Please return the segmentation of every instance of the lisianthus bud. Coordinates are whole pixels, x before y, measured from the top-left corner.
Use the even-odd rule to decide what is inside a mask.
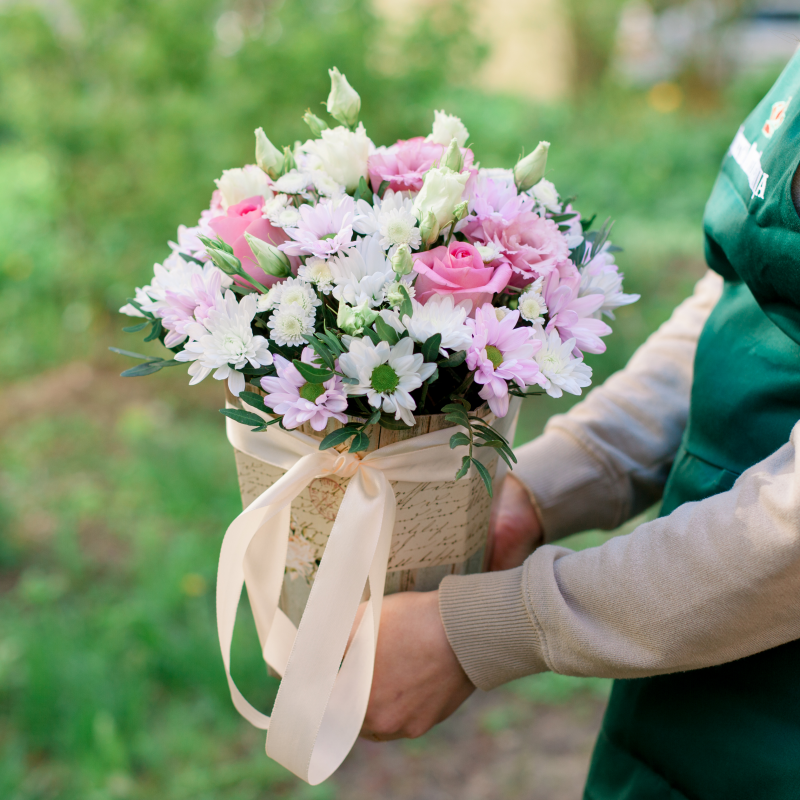
[[[329,128],[326,122],[314,114],[309,109],[304,114],[303,119],[309,127],[313,137],[318,138],[320,137],[322,130]]]
[[[220,238],[212,239],[200,234],[197,237],[207,250],[212,249],[221,250],[228,253],[233,254],[233,248]]]
[[[285,146],[284,149],[282,174],[285,174],[296,168],[296,162],[292,148]]]
[[[463,201],[454,207],[454,217],[456,221],[460,221],[466,217],[468,213],[468,201]]]
[[[231,253],[212,247],[206,247],[206,250],[214,265],[224,272],[229,275],[241,275],[249,278],[242,268],[241,261]]]
[[[291,272],[291,268],[290,263],[286,255],[271,244],[246,232],[244,236],[258,262],[260,268],[265,272],[270,275],[281,278],[288,277]]]
[[[546,141],[540,141],[534,151],[516,163],[514,170],[514,177],[516,185],[520,191],[526,191],[539,182],[543,177],[545,173],[548,153],[550,143]]]
[[[335,66],[329,70],[331,81],[331,90],[327,100],[327,112],[343,125],[353,128],[357,121],[360,110],[361,100],[357,92],[351,87],[346,78]]]
[[[456,172],[460,172],[463,167],[463,157],[457,139],[453,138],[441,158],[440,165],[442,167],[451,169]]]
[[[418,219],[424,220],[427,212],[432,211],[436,218],[439,228],[443,227],[452,222],[454,209],[461,201],[465,185],[470,175],[466,172],[462,173],[456,172],[446,167],[430,168],[425,175],[423,186],[414,202],[414,210]]]
[[[280,173],[283,168],[284,163],[284,159],[280,151],[273,145],[264,132],[262,127],[255,129],[256,145],[256,161],[259,167],[267,173],[271,178],[275,179]]]
[[[435,215],[432,211],[427,211],[420,224],[420,233],[422,241],[426,246],[435,242],[439,235],[440,227]]]
[[[369,307],[369,300],[366,300],[357,306],[353,307],[344,302],[340,302],[337,317],[337,326],[346,333],[352,336],[356,336],[362,333],[364,329],[372,325],[375,320],[378,316],[378,313]]]
[[[391,258],[391,263],[393,271],[399,276],[410,274],[413,269],[413,261],[410,248],[407,244],[400,244]]]

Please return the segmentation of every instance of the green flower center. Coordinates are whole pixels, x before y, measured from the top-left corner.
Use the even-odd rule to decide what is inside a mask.
[[[334,232],[323,235],[323,236],[320,237],[320,240],[328,240],[333,238],[338,234]]]
[[[313,383],[307,382],[300,387],[299,392],[300,397],[311,402],[315,402],[317,398],[321,396],[325,391],[324,385],[320,383]]]
[[[381,364],[373,369],[370,381],[373,389],[380,393],[390,394],[396,389],[399,383],[399,378],[395,370],[389,364]]]
[[[498,348],[494,346],[486,346],[486,353],[487,357],[495,369],[499,368],[504,360],[504,356]]]

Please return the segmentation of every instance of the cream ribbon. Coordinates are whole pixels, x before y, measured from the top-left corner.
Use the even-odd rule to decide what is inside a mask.
[[[224,665],[233,703],[241,715],[257,728],[267,730],[266,754],[313,786],[328,778],[344,760],[359,734],[369,699],[386,572],[395,517],[395,495],[390,481],[437,482],[452,480],[464,453],[463,446],[451,451],[448,441],[457,428],[433,432],[381,448],[365,455],[318,450],[318,440],[300,433],[277,430],[274,426],[259,435],[228,418],[226,435],[236,449],[287,472],[247,507],[230,525],[222,542],[217,581],[217,627]],[[287,553],[291,503],[312,480],[331,474],[350,479],[323,555],[298,629],[278,607]],[[283,678],[270,717],[255,709],[238,690],[230,672],[230,648],[243,583],[247,589],[264,659]],[[369,600],[350,648],[345,650],[365,585],[369,587]],[[516,407],[497,427],[513,435]]]

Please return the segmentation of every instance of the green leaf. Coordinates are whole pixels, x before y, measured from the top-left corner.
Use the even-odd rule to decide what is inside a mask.
[[[164,363],[162,359],[158,359],[158,360],[146,362],[126,370],[121,373],[121,377],[138,377],[152,374],[158,371],[163,367]]]
[[[370,426],[378,423],[380,419],[381,415],[381,409],[377,408],[364,423],[364,427]]]
[[[391,345],[394,345],[398,342],[399,338],[398,334],[393,327],[386,322],[379,316],[375,321],[375,326],[380,339],[387,342]]]
[[[310,383],[320,384],[330,380],[334,374],[332,370],[325,368],[316,367],[306,363],[298,359],[294,359],[293,364],[304,379]]]
[[[390,185],[390,181],[385,180],[380,183],[377,194],[382,200],[386,191]]]
[[[358,385],[359,379],[347,376],[340,376],[341,382],[348,385]]]
[[[229,409],[219,409],[220,413],[232,419],[238,423],[248,426],[259,428],[263,427],[266,421],[260,416],[254,413],[240,409]]]
[[[388,430],[400,431],[401,430],[407,430],[409,426],[408,426],[401,420],[395,420],[392,416],[382,415],[379,420],[379,425]]]
[[[146,320],[139,324],[131,326],[124,327],[122,330],[127,333],[134,333],[138,332],[142,330],[146,327],[152,323],[148,320]]]
[[[239,399],[246,404],[261,410],[265,410],[265,401],[263,396],[254,392],[246,391],[242,391],[239,395]]]
[[[161,360],[161,359],[118,348],[114,347],[107,348],[112,352],[125,356],[139,359],[151,362]]]
[[[155,319],[152,324],[152,330],[144,340],[146,342],[152,341],[158,338],[162,332],[163,328],[162,323],[160,319]]]
[[[447,358],[438,362],[438,366],[441,368],[454,368],[460,366],[466,359],[466,350],[461,350],[453,353]]]
[[[462,462],[461,466],[455,475],[454,480],[457,481],[464,477],[467,473],[469,469],[472,460],[470,456],[466,455],[462,458]]]
[[[304,337],[307,341],[309,345],[319,357],[327,368],[331,370],[335,369],[335,361],[334,357],[325,341],[316,336],[313,335]]]
[[[487,491],[490,497],[493,497],[492,478],[487,468],[478,460],[474,458],[471,460],[483,481]]]
[[[451,436],[449,441],[450,449],[454,449],[460,446],[470,446],[470,438],[465,433],[461,432],[457,432]]]
[[[404,284],[398,284],[400,292],[403,296],[403,300],[401,303],[399,310],[399,314],[401,321],[406,315],[410,317],[413,315],[413,308],[410,296]]]
[[[336,446],[343,443],[359,432],[357,428],[353,426],[346,426],[332,432],[323,438],[319,446],[319,450],[325,450]]]
[[[424,342],[421,347],[421,352],[425,362],[434,362],[439,354],[439,349],[441,345],[442,337],[440,333],[435,333]]]
[[[350,453],[360,452],[368,449],[370,441],[368,435],[362,431],[358,431],[354,437],[349,449]]]
[[[339,338],[333,333],[327,329],[320,336],[320,337],[324,336],[332,351],[339,354],[344,353],[345,349],[342,344]]]
[[[379,335],[372,327],[364,329],[363,333],[369,337],[373,343],[377,346],[381,340]]]
[[[565,213],[552,216],[548,218],[557,223],[565,222],[576,217],[578,213],[573,212],[571,213]]]

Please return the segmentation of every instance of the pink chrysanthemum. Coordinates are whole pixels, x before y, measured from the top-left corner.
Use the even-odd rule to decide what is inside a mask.
[[[221,289],[223,273],[217,268],[207,265],[202,274],[192,274],[191,279],[191,291],[179,293],[168,289],[165,294],[165,303],[156,314],[162,318],[163,326],[168,332],[164,341],[166,347],[173,347],[187,339],[186,326],[195,321],[204,323],[210,310],[222,301]]]
[[[349,246],[353,237],[353,224],[355,212],[355,205],[352,197],[346,195],[338,199],[326,199],[315,205],[304,204],[299,207],[300,219],[296,227],[284,229],[292,240],[279,245],[279,249],[292,256],[314,255],[320,258],[325,258],[342,250]]]
[[[294,365],[283,357],[275,354],[274,361],[278,377],[265,377],[261,379],[262,388],[266,391],[265,404],[277,414],[283,416],[283,426],[289,429],[295,428],[308,421],[316,432],[323,430],[331,417],[344,423],[348,420],[344,412],[347,407],[347,399],[339,377],[335,376],[323,384],[314,384],[306,382]],[[301,362],[319,366],[315,361],[316,355],[312,349],[307,347],[302,351]]]
[[[474,320],[466,320],[473,332],[472,342],[467,352],[466,362],[470,370],[475,370],[475,382],[484,386],[479,393],[481,398],[488,401],[490,407],[497,417],[505,417],[509,407],[508,381],[513,381],[521,388],[534,384],[543,385],[546,381],[533,357],[543,344],[532,338],[533,329],[529,326],[515,327],[520,315],[518,310],[507,313],[502,320],[498,320],[495,308],[488,303],[476,310]]]
[[[565,266],[550,273],[544,283],[544,297],[549,313],[548,332],[556,329],[563,343],[571,338],[575,340],[575,355],[579,356],[582,352],[595,353],[602,353],[607,349],[600,337],[611,333],[611,328],[604,322],[593,315],[601,309],[606,299],[604,294],[594,293],[580,297],[581,275],[579,271],[570,261]]]

